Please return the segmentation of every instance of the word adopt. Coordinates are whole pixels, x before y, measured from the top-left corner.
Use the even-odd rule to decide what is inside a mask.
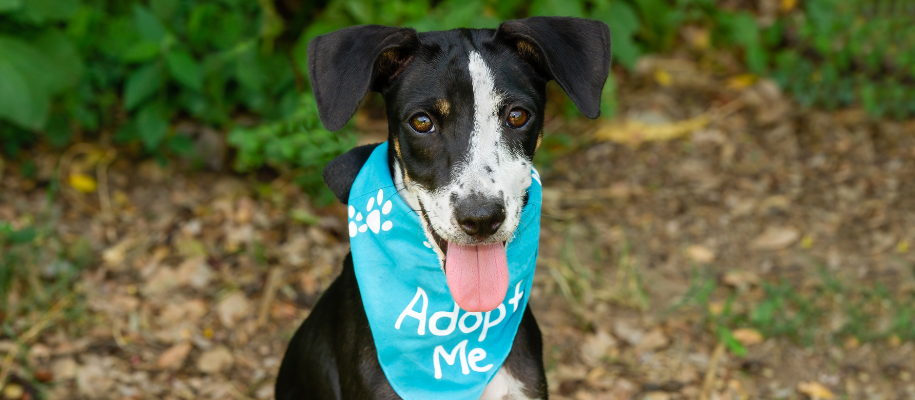
[[[452,335],[457,328],[463,333],[468,335],[480,331],[476,341],[482,343],[486,339],[488,331],[505,320],[508,312],[505,304],[500,304],[495,310],[486,312],[463,312],[455,302],[453,310],[434,312],[428,320],[428,328],[430,335],[445,337]],[[461,367],[461,372],[465,375],[469,374],[471,370],[477,372],[486,372],[493,368],[493,364],[480,365],[485,359],[487,355],[486,351],[482,348],[477,347],[466,350],[471,339],[466,339],[458,343],[449,353],[442,345],[437,345],[432,352],[432,361],[434,368],[434,378],[442,379],[441,358],[449,365],[455,365],[459,360]],[[399,330],[405,318],[410,317],[418,320],[417,334],[423,337],[426,333],[428,298],[426,292],[419,286],[415,295],[410,303],[402,312],[394,325],[395,329]],[[521,290],[523,281],[519,281],[515,287],[515,294],[508,301],[512,313],[516,312],[524,294]],[[442,320],[446,320],[447,324],[444,328],[440,328]],[[497,312],[498,316],[493,318],[493,312]],[[419,311],[416,310],[419,302]]]

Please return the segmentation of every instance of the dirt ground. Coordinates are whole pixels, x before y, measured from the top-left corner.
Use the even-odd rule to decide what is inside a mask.
[[[624,124],[551,118],[545,130],[572,138],[570,143],[546,142],[540,170],[545,188],[540,256],[530,304],[541,326],[552,399],[904,399],[915,398],[915,346],[908,335],[878,334],[912,322],[893,317],[894,298],[908,303],[914,290],[915,227],[915,122],[871,121],[860,110],[803,111],[768,81],[743,82],[706,74],[688,60],[649,59],[619,87]],[[74,291],[85,298],[85,307],[64,316],[52,310],[8,322],[16,333],[40,327],[26,345],[29,370],[48,384],[49,399],[269,399],[285,345],[323,290],[335,277],[349,248],[344,205],[319,208],[286,177],[241,176],[118,158],[107,170],[108,202],[68,189],[51,207],[59,216],[54,229],[67,242],[84,238],[99,257],[83,274]],[[788,285],[787,295],[807,298],[821,314],[811,322],[776,334],[752,317],[775,283]],[[0,184],[0,220],[40,213],[46,192],[16,174],[12,165]],[[888,293],[882,301],[863,301],[859,314],[849,314],[839,303],[875,287]],[[49,178],[60,154],[36,154],[39,180]],[[732,314],[726,329],[746,351],[742,356],[722,340],[719,321]],[[378,137],[378,123],[365,117],[359,122],[366,142]],[[804,311],[789,309],[771,318],[771,327]],[[8,368],[14,378],[28,375],[19,359]],[[18,344],[0,335],[0,353],[8,353]],[[833,282],[840,282],[847,292],[823,293]],[[696,287],[710,288],[698,297]]]

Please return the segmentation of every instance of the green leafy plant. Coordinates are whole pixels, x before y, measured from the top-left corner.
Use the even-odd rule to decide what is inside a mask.
[[[805,1],[802,8],[775,23],[763,33],[769,52],[773,54],[772,76],[805,106],[815,106],[831,109],[859,104],[870,114],[877,117],[907,118],[915,115],[915,49],[915,27],[911,27],[910,16],[906,11],[904,2],[854,0],[850,1],[828,0]]]
[[[313,193],[322,193],[324,197],[320,200],[334,200],[326,190],[318,192],[316,188],[322,187],[321,170],[334,157],[354,146],[357,141],[354,132],[348,128],[336,133],[325,130],[318,119],[316,102],[311,94],[302,95],[300,104],[294,113],[281,121],[249,127],[237,127],[229,133],[228,142],[237,149],[235,168],[240,171],[252,171],[264,165],[286,170],[289,166],[295,166],[299,182],[306,188],[312,189]]]
[[[308,3],[296,10],[276,9],[286,3],[270,1],[144,0],[0,0],[0,151],[13,156],[20,149],[40,140],[62,147],[78,137],[84,140],[111,136],[116,143],[136,145],[144,154],[158,156],[190,148],[187,137],[177,132],[175,121],[191,119],[225,132],[233,132],[239,119],[273,127],[300,124],[308,117],[310,126],[319,126],[315,115],[299,115],[300,99],[308,90],[306,58],[308,41],[315,36],[355,24],[381,24],[413,27],[420,31],[459,28],[495,28],[501,21],[535,15],[560,15],[591,18],[606,22],[611,30],[615,63],[632,71],[642,55],[675,50],[682,44],[681,31],[689,25],[709,32],[711,51],[734,51],[754,74],[773,76],[802,106],[832,108],[860,105],[873,115],[903,118],[915,114],[915,54],[915,31],[896,2],[857,0],[811,0],[762,22],[757,9],[725,6],[714,0],[506,0],[401,0],[331,0],[323,5]],[[255,156],[250,149],[269,151],[271,145],[252,146],[249,138],[236,165],[244,171],[263,165],[312,168],[299,157]],[[616,86],[612,73],[603,94],[603,116],[614,117],[616,109]],[[322,143],[325,132],[310,128],[292,136],[315,134],[311,142]],[[325,145],[320,154],[332,154]]]

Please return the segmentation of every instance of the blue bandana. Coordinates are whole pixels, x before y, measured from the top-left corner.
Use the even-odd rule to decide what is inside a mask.
[[[532,183],[528,189],[529,203],[523,208],[519,225],[506,249],[510,285],[502,304],[490,312],[465,312],[453,301],[439,258],[426,237],[419,217],[395,190],[388,163],[388,143],[383,143],[375,149],[355,180],[349,195],[349,230],[356,277],[382,369],[395,391],[405,400],[439,398],[477,400],[508,355],[528,300],[534,274],[540,226],[541,186],[537,170],[532,170]]]

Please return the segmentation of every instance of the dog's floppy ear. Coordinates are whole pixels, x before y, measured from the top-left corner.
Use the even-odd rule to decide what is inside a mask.
[[[318,107],[320,119],[328,130],[335,131],[341,129],[357,110],[360,103],[369,90],[379,91],[407,66],[419,44],[418,38],[415,30],[406,28],[395,28],[377,25],[365,25],[346,28],[313,38],[308,45],[308,66],[311,83]]]
[[[375,143],[356,147],[330,161],[323,170],[322,175],[325,182],[334,194],[342,203],[347,204],[351,187],[359,172],[374,150],[381,143]]]
[[[611,56],[610,31],[606,24],[598,21],[569,17],[533,17],[525,19],[506,21],[500,25],[496,33],[495,39],[505,42],[516,49],[518,54],[549,79],[556,80],[582,113],[589,118],[597,118],[600,113],[600,100],[602,89],[609,73]]]

